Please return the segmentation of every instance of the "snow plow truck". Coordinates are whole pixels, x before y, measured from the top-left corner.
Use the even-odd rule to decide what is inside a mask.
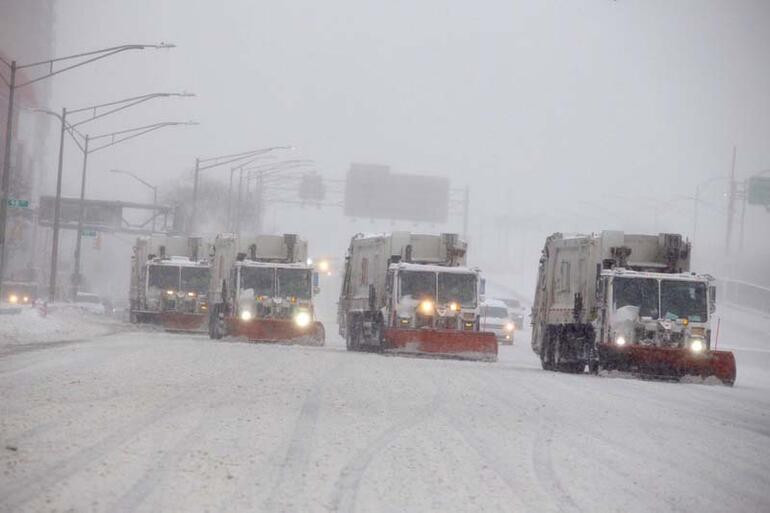
[[[642,235],[605,230],[599,234],[570,236],[557,233],[547,238],[540,261],[532,315],[532,349],[540,357],[543,369],[581,373],[587,368],[592,372],[618,370],[649,377],[679,379],[688,376],[717,379],[730,386],[736,379],[735,358],[731,352],[715,350],[716,338],[711,322],[715,306],[715,289],[712,276],[690,273],[691,245],[676,234]]]
[[[168,331],[176,331],[205,332],[208,318],[208,294],[210,278],[210,266],[205,257],[205,249],[201,238],[176,236],[154,235],[149,237],[139,237],[133,249],[130,291],[130,322],[135,323],[145,323],[158,324]]]
[[[346,341],[347,349],[353,351],[366,350],[492,361],[497,359],[498,344],[494,334],[480,331],[480,296],[483,286],[479,270],[465,266],[467,245],[454,234],[435,235],[395,232],[381,235],[357,235],[352,238],[346,259],[342,288],[338,308],[339,333]]]
[[[212,302],[209,324],[209,334],[212,339],[220,339],[225,336],[242,337],[251,341],[285,343],[321,346],[325,344],[325,328],[315,317],[313,297],[318,291],[318,276],[307,259],[307,243],[294,234],[274,235],[261,235],[249,238],[239,238],[230,233],[217,236],[210,255],[212,263]]]

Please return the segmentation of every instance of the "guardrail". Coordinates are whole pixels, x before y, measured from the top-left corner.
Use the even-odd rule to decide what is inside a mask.
[[[717,280],[717,303],[722,302],[770,315],[770,288],[739,280],[721,278]]]

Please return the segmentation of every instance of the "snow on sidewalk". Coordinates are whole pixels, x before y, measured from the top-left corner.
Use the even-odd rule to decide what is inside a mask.
[[[118,324],[110,319],[85,312],[79,308],[68,304],[56,304],[49,307],[48,315],[43,316],[37,308],[30,306],[19,307],[19,314],[0,314],[0,347],[75,340],[108,334],[116,330]],[[3,310],[8,310],[7,305],[3,305]]]

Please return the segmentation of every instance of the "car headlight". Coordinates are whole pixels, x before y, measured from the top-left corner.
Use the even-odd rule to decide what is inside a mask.
[[[431,300],[423,300],[419,306],[419,312],[426,316],[434,315],[434,302]]]
[[[513,332],[515,328],[515,324],[512,322],[507,322],[504,327],[507,332]]]
[[[699,353],[703,352],[706,348],[705,342],[699,338],[692,338],[689,343],[689,347],[691,351],[695,353]]]
[[[298,312],[294,317],[294,321],[297,326],[301,328],[305,328],[310,324],[312,320],[311,316],[309,312],[303,310]]]
[[[9,295],[9,303],[15,304],[18,303],[18,296],[14,294],[10,294],[12,295]]]
[[[249,310],[242,310],[240,313],[240,319],[243,321],[250,321],[253,317],[253,313]]]
[[[622,335],[618,335],[615,340],[615,344],[620,347],[625,346],[627,342],[624,336]]]

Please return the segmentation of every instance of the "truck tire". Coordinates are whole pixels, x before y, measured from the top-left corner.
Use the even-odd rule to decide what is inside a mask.
[[[348,326],[346,332],[346,349],[349,351],[360,351],[360,333],[357,316],[351,316],[348,320]]]

